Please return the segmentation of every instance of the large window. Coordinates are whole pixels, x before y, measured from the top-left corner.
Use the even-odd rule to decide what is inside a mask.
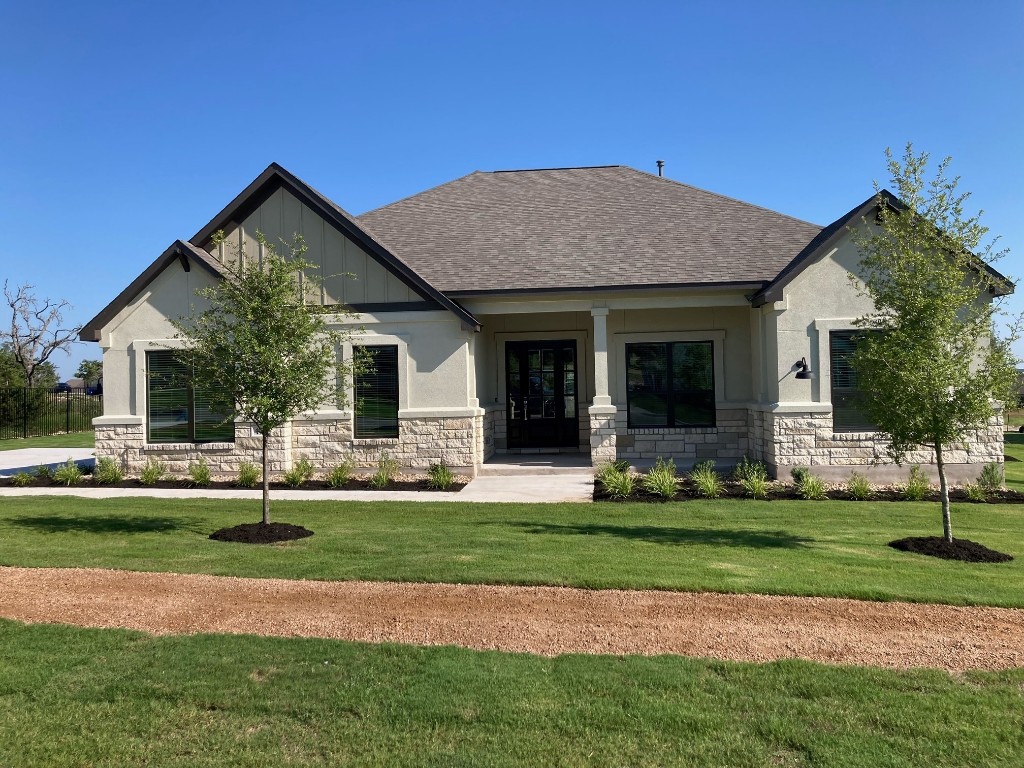
[[[838,431],[874,431],[876,427],[870,420],[864,411],[860,402],[860,392],[856,375],[850,364],[850,358],[856,347],[857,340],[863,336],[864,331],[842,330],[830,332],[830,352],[831,398],[833,409],[833,430]]]
[[[234,442],[234,423],[230,420],[225,423],[223,415],[215,412],[212,408],[208,391],[192,389],[188,369],[179,362],[171,351],[152,351],[146,353],[148,380],[147,417],[148,442],[152,443],[219,442]]]
[[[715,425],[715,400],[713,346],[711,341],[691,342],[638,343],[626,345],[628,426],[632,428],[653,427],[709,427]]]
[[[399,435],[398,411],[399,407],[398,366],[398,347],[393,345],[356,347],[355,354],[361,362],[354,377],[355,409],[355,438],[393,438]]]

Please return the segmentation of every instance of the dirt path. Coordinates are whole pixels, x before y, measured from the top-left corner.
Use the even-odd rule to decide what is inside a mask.
[[[28,622],[63,623],[92,627],[122,627],[160,634],[210,632],[319,637],[359,641],[459,646],[552,655],[568,653],[673,654],[758,662],[786,658],[897,668],[934,667],[952,671],[1024,667],[1024,610],[869,602],[841,599],[533,587],[297,581],[83,569],[33,569],[0,567],[0,616]]]

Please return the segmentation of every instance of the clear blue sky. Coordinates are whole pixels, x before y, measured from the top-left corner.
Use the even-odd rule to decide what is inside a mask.
[[[673,178],[824,225],[870,195],[872,180],[886,181],[883,150],[912,140],[917,149],[954,157],[953,169],[1012,254],[998,266],[1005,274],[1024,276],[1024,4],[1013,2],[584,2],[578,3],[414,2],[63,2],[0,0],[0,230],[0,277],[35,283],[41,294],[71,300],[75,321],[89,320],[176,238],[188,238],[273,160],[279,162],[355,214],[476,170],[625,163],[651,172],[660,158]],[[67,377],[83,357],[100,357],[97,345],[79,344],[59,368]]]

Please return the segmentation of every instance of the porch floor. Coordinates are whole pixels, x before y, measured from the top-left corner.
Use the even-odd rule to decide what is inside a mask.
[[[590,453],[503,453],[493,455],[478,469],[478,477],[521,475],[589,475],[593,473]]]

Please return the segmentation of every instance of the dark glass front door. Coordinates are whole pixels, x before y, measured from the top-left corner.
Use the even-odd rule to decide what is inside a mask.
[[[576,343],[572,340],[562,341],[506,342],[506,373],[508,448],[574,447],[579,446]]]

